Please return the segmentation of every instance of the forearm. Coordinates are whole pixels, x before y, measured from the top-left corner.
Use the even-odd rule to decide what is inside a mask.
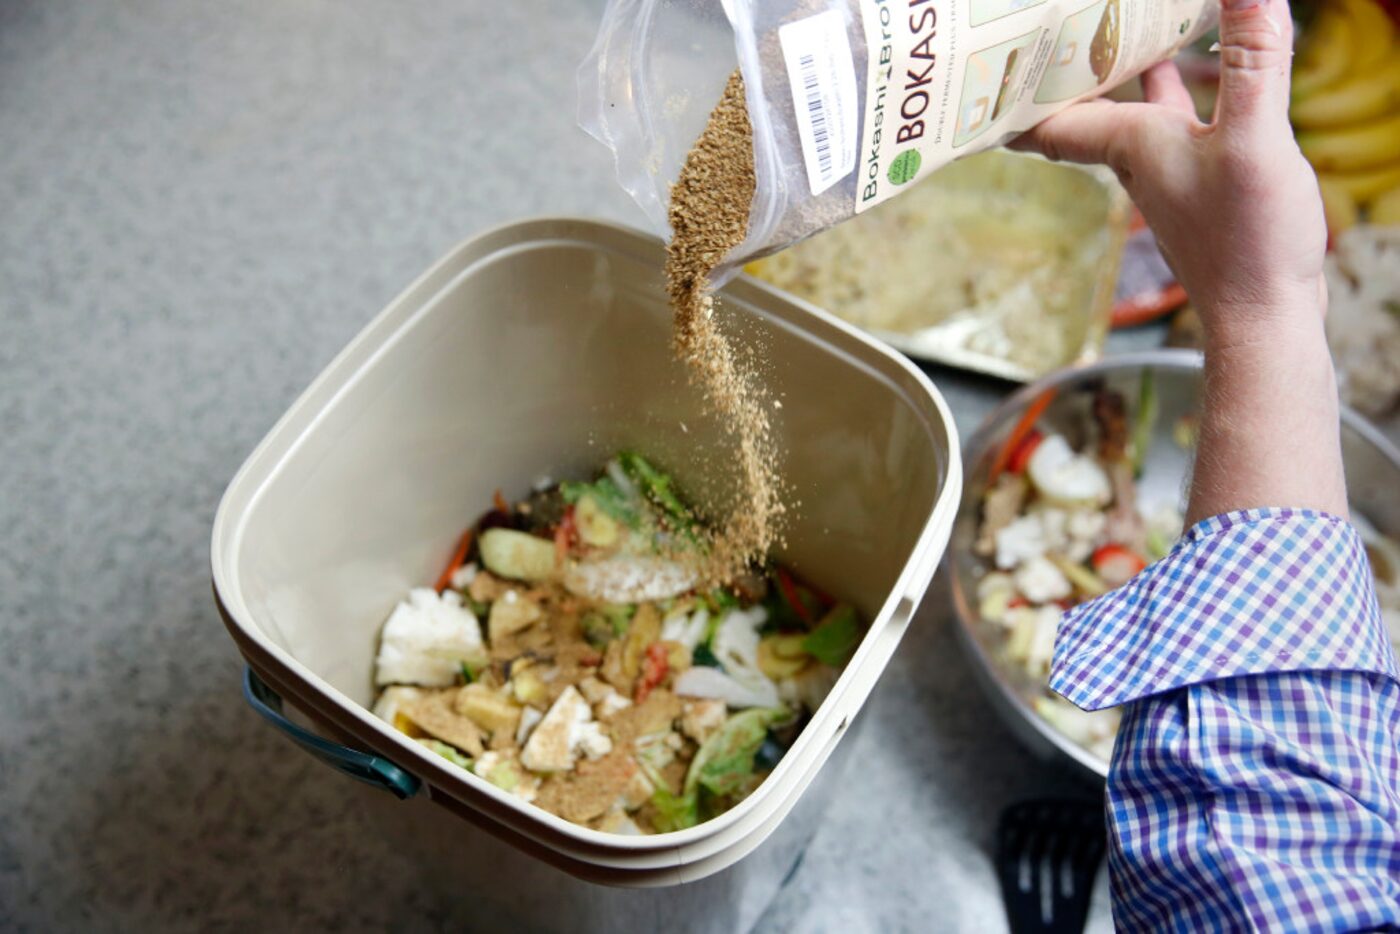
[[[1320,308],[1303,305],[1289,312],[1269,315],[1267,323],[1238,321],[1234,327],[1226,323],[1207,333],[1204,392],[1197,455],[1188,508],[1188,525],[1210,516],[1236,510],[1268,506],[1309,508],[1346,518],[1348,514],[1340,450],[1337,391]]]

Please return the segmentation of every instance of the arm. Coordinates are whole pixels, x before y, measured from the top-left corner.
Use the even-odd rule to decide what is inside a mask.
[[[1114,168],[1155,231],[1164,254],[1198,307],[1206,330],[1206,394],[1188,517],[1195,523],[1173,554],[1118,591],[1067,613],[1058,636],[1051,686],[1087,710],[1127,704],[1107,783],[1111,878],[1116,921],[1126,929],[1352,930],[1400,924],[1400,687],[1360,539],[1346,522],[1335,384],[1322,330],[1326,299],[1322,270],[1325,230],[1315,180],[1294,143],[1286,121],[1291,33],[1286,0],[1244,0],[1222,10],[1222,92],[1214,122],[1198,122],[1174,66],[1158,66],[1144,76],[1147,104],[1087,103],[1068,109],[1023,137],[1022,145],[1056,158],[1104,162]]]
[[[1400,686],[1360,538],[1344,520],[1304,510],[1258,509],[1217,515],[1192,527],[1173,553],[1119,590],[1067,613],[1057,638],[1050,686],[1086,710],[1126,705],[1105,789],[1114,916],[1124,930],[1369,930],[1400,922]]]

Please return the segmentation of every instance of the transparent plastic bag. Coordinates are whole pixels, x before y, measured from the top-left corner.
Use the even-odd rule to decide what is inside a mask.
[[[667,237],[669,190],[736,65],[742,71],[753,135],[756,187],[746,239],[714,274],[718,284],[744,262],[777,251],[882,201],[952,160],[1001,144],[1058,110],[1122,82],[1202,36],[1218,20],[1217,0],[957,0],[755,0],[609,0],[594,47],[579,69],[579,125],[614,151],[619,181],[643,210],[653,231]]]
[[[717,282],[733,274],[732,263],[778,250],[853,213],[854,179],[827,191],[812,204],[786,74],[764,65],[759,47],[776,44],[776,26],[787,20],[830,9],[850,15],[848,0],[780,0],[768,3],[710,0],[610,0],[595,45],[579,71],[579,125],[614,152],[619,183],[641,207],[653,232],[668,237],[669,190],[736,65],[742,68],[753,134],[757,183],[746,241],[733,252],[731,268],[716,270]],[[854,49],[860,28],[858,19],[849,28]]]

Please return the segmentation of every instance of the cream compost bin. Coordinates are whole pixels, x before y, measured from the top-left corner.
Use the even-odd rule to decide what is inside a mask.
[[[330,364],[253,453],[226,490],[213,527],[212,568],[216,595],[228,629],[248,663],[247,694],[259,711],[332,765],[413,799],[404,805],[385,793],[389,822],[443,827],[475,869],[454,877],[464,899],[496,894],[489,867],[551,864],[580,879],[630,887],[670,886],[720,875],[657,900],[581,884],[551,869],[544,876],[555,913],[570,897],[599,911],[648,906],[669,916],[686,893],[742,884],[748,904],[762,905],[796,857],[816,820],[786,821],[864,703],[915,612],[946,545],[962,486],[958,443],[947,406],[925,375],[898,355],[834,318],[742,276],[723,290],[721,304],[740,340],[761,352],[785,459],[782,468],[797,507],[782,555],[802,575],[855,604],[872,624],[834,690],[765,783],[733,810],[689,830],[646,837],[612,835],[569,824],[455,767],[371,715],[372,671],[380,626],[407,589],[435,579],[464,527],[487,507],[496,488],[520,497],[540,478],[586,478],[617,448],[636,448],[672,470],[684,490],[727,448],[670,351],[670,318],[661,281],[662,244],[625,228],[582,220],[544,219],[497,228],[458,246],[397,298]],[[805,824],[783,861],[756,857],[723,874],[782,824]],[[318,726],[319,737],[280,716],[278,694]],[[700,910],[734,923],[711,891]],[[425,799],[442,805],[475,827],[420,804]],[[743,878],[749,865],[764,866],[766,879]],[[497,839],[534,857],[524,860]]]

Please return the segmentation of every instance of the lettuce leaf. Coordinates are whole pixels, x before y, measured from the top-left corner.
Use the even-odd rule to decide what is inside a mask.
[[[862,637],[861,626],[853,608],[843,604],[833,608],[802,642],[803,649],[825,664],[835,668],[843,666],[854,652]]]
[[[770,727],[788,720],[793,716],[785,707],[773,708],[750,708],[734,714],[698,750],[687,773],[684,789],[686,795],[694,795],[701,787],[717,795],[734,794],[755,771],[755,756],[763,744]]]

